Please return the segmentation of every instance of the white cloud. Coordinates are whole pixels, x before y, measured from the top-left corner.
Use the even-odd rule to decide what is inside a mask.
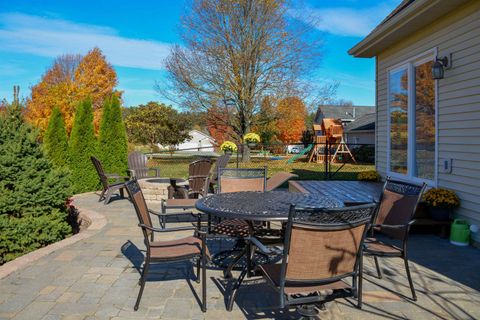
[[[169,54],[170,44],[151,40],[120,37],[114,29],[107,27],[76,23],[69,21],[15,13],[0,14],[0,50],[5,51],[27,53],[49,57],[54,57],[66,53],[84,53],[96,46],[100,48],[112,64],[118,66],[158,70],[163,68],[163,60]]]
[[[297,19],[313,25],[318,30],[341,36],[350,36],[361,37],[365,36],[392,11],[395,6],[390,3],[385,2],[369,8],[348,8],[344,7],[330,8],[293,8],[289,10],[290,15]]]

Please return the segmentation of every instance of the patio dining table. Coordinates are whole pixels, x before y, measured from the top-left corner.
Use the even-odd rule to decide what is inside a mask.
[[[288,221],[289,209],[292,204],[297,207],[306,208],[331,208],[343,206],[343,202],[332,197],[319,197],[314,195],[302,193],[295,193],[283,191],[257,192],[245,191],[247,192],[223,193],[211,195],[201,199],[196,202],[196,207],[199,211],[222,218],[229,219],[239,219],[247,221],[250,227],[250,233],[254,236],[254,223],[257,222]],[[238,256],[234,260],[227,270],[230,271],[235,263],[240,260],[241,256],[246,256],[247,262],[236,282],[233,288],[233,292],[237,290],[241,284],[246,274],[250,274],[253,253],[250,248],[249,241],[247,237],[245,250]],[[233,300],[227,306],[227,310],[231,312]]]
[[[331,208],[343,206],[343,202],[332,197],[316,196],[311,194],[281,191],[257,192],[247,191],[245,192],[223,193],[211,195],[201,199],[196,202],[196,208],[200,211],[222,218],[233,219],[242,219],[250,222],[255,221],[269,222],[270,221],[287,221],[290,205],[293,204],[298,207],[307,208]]]

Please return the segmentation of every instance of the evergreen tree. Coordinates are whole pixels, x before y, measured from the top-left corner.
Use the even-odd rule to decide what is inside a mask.
[[[87,98],[80,103],[76,112],[68,147],[69,167],[72,172],[71,176],[75,194],[95,190],[99,184],[98,176],[92,163],[90,157],[96,155],[96,140],[94,135],[92,103],[90,99]]]
[[[116,95],[112,95],[109,99],[106,99],[104,103],[102,119],[100,124],[99,147],[99,154],[104,168],[107,172],[125,175],[127,171],[127,140],[125,128],[122,117],[122,112],[119,99]]]
[[[52,112],[44,138],[44,149],[48,158],[49,158],[56,167],[62,167],[66,166],[67,162],[67,146],[68,148],[67,136],[63,117],[59,109],[60,108],[55,107]]]
[[[21,255],[62,239],[71,232],[71,228],[67,221],[66,201],[70,194],[70,185],[66,172],[62,169],[55,169],[50,161],[46,159],[41,147],[37,142],[37,132],[23,121],[22,113],[23,109],[16,98],[12,105],[8,105],[6,110],[0,116],[0,265]]]

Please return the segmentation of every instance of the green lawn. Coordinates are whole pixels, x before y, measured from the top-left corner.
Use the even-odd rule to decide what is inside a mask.
[[[311,163],[307,163],[300,160],[290,164],[287,163],[287,157],[280,160],[272,160],[269,158],[258,157],[260,158],[252,158],[251,162],[243,163],[239,162],[239,167],[247,168],[248,167],[258,167],[267,166],[268,170],[268,176],[281,171],[291,172],[299,176],[296,180],[323,180],[325,167],[324,164]],[[161,176],[166,177],[188,178],[188,164],[197,158],[193,156],[187,157],[183,154],[180,158],[175,155],[150,160],[148,165],[160,168]],[[373,164],[346,164],[340,171],[332,177],[336,180],[356,180],[357,174],[362,171],[372,170],[376,169]],[[338,164],[332,164],[331,169],[333,173],[341,166]],[[237,165],[233,158],[228,166],[233,168]]]

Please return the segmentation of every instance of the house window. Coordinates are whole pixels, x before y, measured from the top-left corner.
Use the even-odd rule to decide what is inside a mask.
[[[408,62],[404,65],[389,72],[389,94],[388,98],[389,110],[389,128],[390,132],[389,143],[389,171],[393,174],[398,174],[429,181],[435,181],[436,151],[435,104],[435,84],[431,72],[433,62],[432,58],[425,60]]]

